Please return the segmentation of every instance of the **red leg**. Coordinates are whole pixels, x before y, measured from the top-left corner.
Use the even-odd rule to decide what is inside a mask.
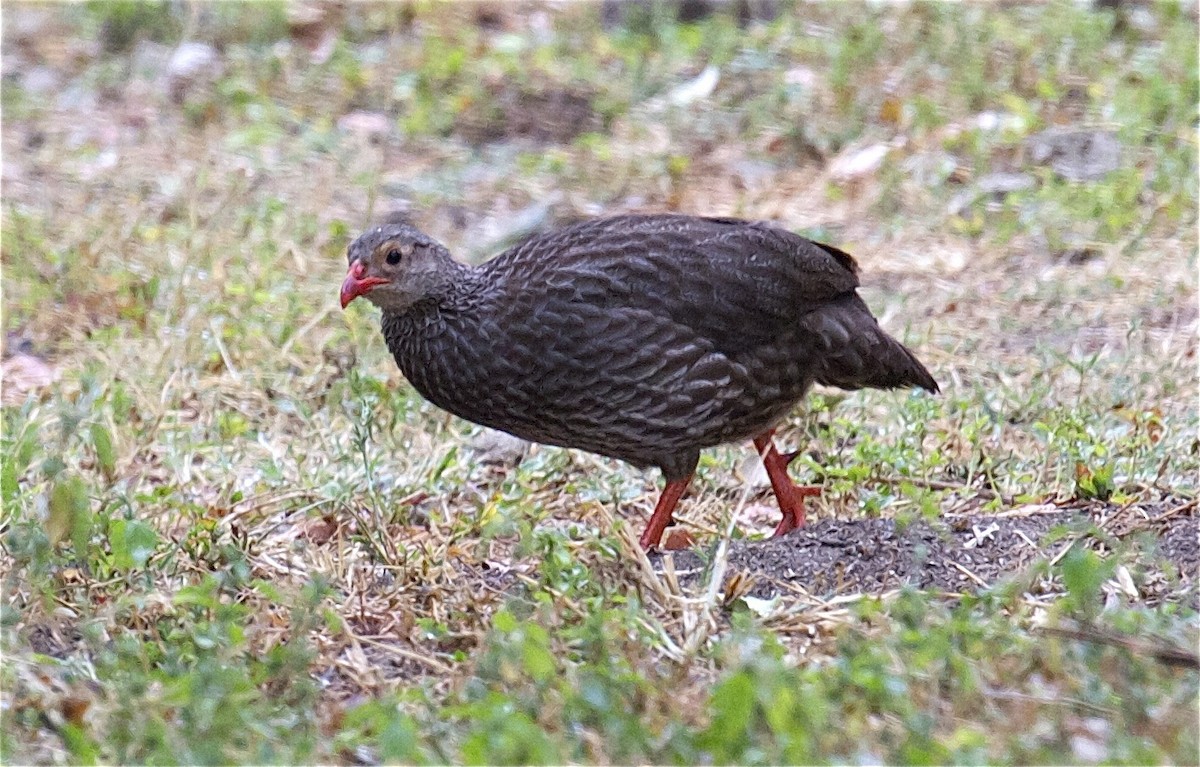
[[[778,453],[772,439],[773,429],[754,438],[753,442],[763,461],[782,514],[781,520],[775,531],[774,536],[782,535],[805,524],[804,497],[820,495],[821,490],[818,486],[798,486],[789,477],[787,468],[791,461],[795,459],[797,453],[785,455]]]
[[[643,548],[648,550],[652,547],[658,546],[664,531],[673,519],[673,511],[687,488],[692,478],[691,473],[683,479],[668,481],[657,503],[653,513],[645,530],[640,539],[640,544]]]

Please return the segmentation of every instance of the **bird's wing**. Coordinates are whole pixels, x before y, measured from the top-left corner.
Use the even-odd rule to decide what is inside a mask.
[[[519,271],[521,278],[506,282],[551,299],[595,306],[629,307],[666,317],[688,328],[722,353],[732,353],[768,341],[797,326],[803,316],[855,290],[858,284],[854,260],[843,252],[771,226],[731,219],[708,219],[669,215],[661,216],[625,216],[588,222],[534,237],[497,258],[492,268]]]

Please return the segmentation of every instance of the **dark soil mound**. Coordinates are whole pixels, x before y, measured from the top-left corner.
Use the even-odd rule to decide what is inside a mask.
[[[874,593],[909,585],[924,589],[957,592],[976,592],[1026,571],[1033,563],[1055,558],[1074,539],[1077,545],[1101,545],[1159,575],[1148,579],[1155,591],[1192,591],[1200,564],[1200,542],[1194,501],[1178,498],[1124,509],[1100,504],[1070,509],[1048,509],[1037,513],[965,516],[934,522],[917,521],[903,527],[890,519],[822,520],[784,536],[758,541],[733,541],[730,546],[728,575],[741,571],[757,577],[752,595],[766,598],[798,587],[819,596],[867,592]],[[706,568],[702,550],[673,553],[682,581],[699,579]],[[1143,593],[1147,600],[1164,595]]]

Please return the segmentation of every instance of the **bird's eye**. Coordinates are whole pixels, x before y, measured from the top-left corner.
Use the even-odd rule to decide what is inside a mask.
[[[386,254],[386,262],[390,265],[396,265],[404,258],[412,255],[414,248],[413,242],[405,242],[391,247]]]

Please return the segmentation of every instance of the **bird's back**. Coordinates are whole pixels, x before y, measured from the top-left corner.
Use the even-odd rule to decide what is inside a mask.
[[[744,350],[747,341],[771,340],[803,314],[858,287],[855,262],[848,254],[769,225],[739,220],[661,214],[657,215],[628,215],[587,221],[533,237],[483,265],[497,283],[510,287],[514,298],[530,289],[540,296],[561,295],[574,301],[641,309],[674,319],[725,351]]]
[[[478,294],[461,306],[426,306],[408,316],[385,318],[385,332],[404,373],[433,402],[465,418],[536,441],[585,449],[643,465],[667,465],[675,455],[758,433],[783,418],[814,380],[847,388],[917,385],[935,391],[933,379],[905,348],[884,334],[855,292],[858,284],[854,259],[838,250],[764,224],[674,215],[626,216],[588,221],[531,238],[478,268]]]

